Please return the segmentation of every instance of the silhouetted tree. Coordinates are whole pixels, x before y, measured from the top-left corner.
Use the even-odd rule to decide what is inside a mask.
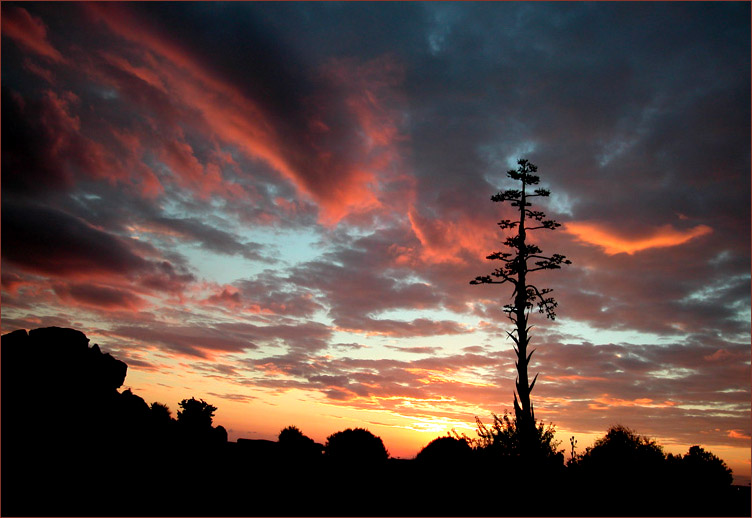
[[[169,422],[172,418],[171,411],[167,405],[157,402],[153,402],[150,407],[152,415],[153,420],[160,423],[165,422]]]
[[[332,461],[351,464],[376,464],[385,462],[388,458],[388,453],[381,439],[364,428],[354,428],[334,433],[328,437],[325,447],[325,456]]]
[[[210,429],[212,426],[214,412],[218,409],[216,407],[205,402],[203,399],[199,400],[192,398],[183,400],[178,404],[182,410],[178,410],[177,415],[177,422],[188,428],[195,429]]]
[[[293,425],[291,425],[281,430],[278,436],[278,441],[280,445],[287,444],[295,444],[301,442],[313,441],[309,437],[305,436],[300,429]]]
[[[575,468],[596,484],[606,481],[626,487],[659,482],[664,476],[668,467],[663,449],[655,440],[639,435],[632,430],[621,425],[615,425],[608,430],[605,436],[599,439],[578,458]]]
[[[295,426],[288,426],[281,431],[278,437],[278,441],[282,454],[287,460],[302,461],[312,460],[321,456],[321,445],[316,443],[313,439],[303,434],[302,431]]]
[[[516,229],[516,234],[508,237],[503,243],[510,251],[497,251],[486,257],[490,260],[501,261],[502,265],[489,275],[476,277],[470,284],[500,284],[509,283],[513,286],[512,303],[504,306],[504,310],[516,328],[508,333],[515,345],[517,375],[514,402],[516,425],[522,435],[523,443],[527,442],[526,436],[532,441],[536,429],[534,411],[530,398],[537,376],[529,384],[528,367],[533,351],[527,352],[530,339],[528,323],[528,312],[536,303],[540,311],[553,321],[557,304],[549,294],[553,289],[540,289],[528,281],[528,275],[536,271],[558,269],[564,264],[572,264],[561,254],[543,255],[541,249],[528,241],[528,231],[543,229],[553,230],[561,225],[554,220],[548,219],[542,211],[531,209],[530,199],[534,197],[549,197],[550,191],[546,189],[538,189],[529,194],[527,187],[538,184],[540,180],[535,174],[537,167],[525,159],[519,159],[517,170],[508,170],[507,177],[520,182],[520,189],[508,189],[491,196],[493,202],[509,202],[520,213],[517,219],[503,219],[497,223],[502,230]]]
[[[419,452],[416,457],[417,462],[433,465],[437,464],[446,465],[452,465],[461,464],[467,462],[471,459],[472,449],[467,440],[463,437],[444,436],[434,439]]]
[[[211,440],[216,444],[222,444],[227,443],[228,439],[228,434],[226,430],[223,426],[219,425],[220,426],[213,427],[211,433]]]
[[[727,466],[723,460],[699,446],[695,445],[690,448],[687,454],[683,456],[681,463],[682,470],[686,478],[686,482],[697,488],[703,488],[707,490],[715,490],[727,487],[731,485],[733,481],[732,470]]]

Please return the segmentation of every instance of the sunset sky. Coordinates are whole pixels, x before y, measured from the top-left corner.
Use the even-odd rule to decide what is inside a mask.
[[[509,286],[469,285],[470,280],[495,268],[484,256],[499,249],[505,234],[495,224],[512,209],[490,201],[491,194],[511,186],[505,174],[522,156],[534,162],[551,197],[540,206],[563,227],[533,236],[544,252],[565,254],[574,264],[533,278],[539,286],[552,288],[559,304],[555,321],[531,314],[535,416],[557,425],[563,450],[575,434],[580,451],[619,422],[679,453],[698,443],[727,461],[741,481],[750,479],[750,3],[734,3],[26,3],[2,2],[2,332],[48,326],[74,327],[130,366],[125,385],[148,401],[165,402],[175,413],[178,401],[195,395],[219,407],[215,421],[237,437],[273,439],[292,423],[317,441],[345,428],[363,426],[381,437],[392,456],[411,457],[430,440],[452,429],[474,436],[475,421],[512,408],[514,355],[502,306],[511,300]]]

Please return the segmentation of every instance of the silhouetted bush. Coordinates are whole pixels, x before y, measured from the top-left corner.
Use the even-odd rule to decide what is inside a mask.
[[[351,464],[377,464],[384,463],[388,458],[388,453],[381,439],[364,428],[354,428],[334,433],[328,437],[325,447],[325,457],[333,462]]]
[[[731,485],[733,481],[732,471],[728,467],[722,459],[696,445],[689,448],[688,453],[683,456],[681,460],[682,481],[689,486],[696,488],[701,488],[707,491],[714,491],[725,488]]]
[[[153,402],[150,407],[152,418],[155,422],[164,423],[170,422],[172,420],[171,411],[167,405],[157,402]]]
[[[473,453],[472,449],[465,438],[459,437],[446,436],[434,439],[419,452],[416,457],[416,461],[427,464],[434,465],[450,464],[451,465],[461,464],[470,462]]]
[[[592,447],[588,448],[579,460],[579,464],[581,468],[596,475],[608,473],[613,477],[627,481],[637,476],[641,479],[654,475],[663,470],[664,466],[665,456],[661,446],[651,439],[637,434],[630,429],[621,425],[611,426],[603,438],[598,439]]]
[[[214,412],[218,409],[202,400],[198,400],[193,398],[183,400],[178,404],[182,410],[178,410],[177,417],[178,423],[189,428],[196,429],[207,429],[212,427]]]
[[[744,494],[731,489],[732,476],[731,471],[722,460],[698,446],[693,446],[685,456],[665,454],[662,448],[655,440],[639,435],[627,427],[617,425],[611,427],[604,436],[568,465],[570,487],[590,487],[592,496],[581,502],[578,511],[584,514],[601,514],[615,502],[619,502],[619,515],[653,515],[694,516],[749,515],[749,491]]]
[[[471,440],[475,449],[482,458],[496,462],[503,460],[510,462],[520,462],[525,465],[539,469],[543,468],[556,469],[561,468],[564,462],[563,451],[558,450],[560,442],[555,440],[555,427],[551,425],[545,426],[541,420],[534,429],[534,434],[527,450],[523,452],[522,435],[519,428],[516,424],[516,418],[511,418],[506,412],[502,417],[493,414],[493,424],[489,426],[484,425],[480,419],[476,417],[478,439]]]
[[[322,456],[322,446],[309,437],[303,434],[302,431],[295,426],[288,426],[281,431],[278,437],[278,441],[282,455],[288,462],[310,462],[316,460]]]
[[[212,429],[212,442],[217,443],[226,443],[228,439],[228,434],[226,430],[223,426],[219,425]]]

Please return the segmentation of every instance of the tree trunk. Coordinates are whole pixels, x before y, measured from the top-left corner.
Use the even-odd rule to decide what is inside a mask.
[[[515,397],[515,407],[516,425],[520,433],[522,450],[526,451],[535,424],[530,397],[530,388],[528,374],[528,366],[529,360],[527,349],[529,342],[526,311],[527,303],[527,292],[526,285],[527,261],[525,219],[526,195],[524,181],[520,203],[520,219],[517,245],[520,268],[518,276],[517,292],[515,296],[515,313],[517,333],[517,358],[516,362],[517,374],[516,388],[519,399],[519,405]]]

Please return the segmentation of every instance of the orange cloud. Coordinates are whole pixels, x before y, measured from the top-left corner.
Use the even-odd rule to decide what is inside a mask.
[[[601,397],[593,399],[594,403],[590,403],[588,407],[594,410],[606,410],[611,407],[637,407],[662,408],[671,407],[676,405],[676,403],[671,401],[657,402],[649,398],[640,398],[632,400],[608,397],[610,396],[604,393]]]
[[[612,255],[623,253],[632,254],[646,249],[676,246],[683,244],[695,238],[711,233],[713,229],[706,225],[700,225],[684,231],[674,229],[671,225],[664,225],[654,230],[647,237],[631,238],[619,236],[596,223],[584,222],[570,222],[563,227],[565,231],[575,236],[579,240],[586,243],[602,247],[607,254]]]
[[[459,370],[451,369],[447,369],[439,370],[435,369],[413,368],[406,368],[405,371],[420,377],[415,380],[418,382],[425,385],[437,383],[448,384],[454,384],[481,387],[494,387],[494,384],[477,381],[477,376],[471,373],[463,373]]]
[[[26,10],[20,7],[13,6],[3,9],[2,32],[4,36],[8,36],[23,47],[51,60],[59,63],[65,61],[60,52],[51,45],[47,39],[47,32],[46,27],[40,19],[34,17]]]
[[[423,217],[415,210],[411,208],[408,216],[413,232],[420,242],[422,246],[418,255],[421,260],[428,263],[447,263],[462,264],[466,263],[465,254],[481,259],[486,257],[493,247],[494,229],[479,226],[474,222],[465,218],[460,220],[433,220]],[[393,248],[392,253],[396,256],[395,260],[398,264],[407,262],[406,255],[408,251],[404,249],[398,250]]]

